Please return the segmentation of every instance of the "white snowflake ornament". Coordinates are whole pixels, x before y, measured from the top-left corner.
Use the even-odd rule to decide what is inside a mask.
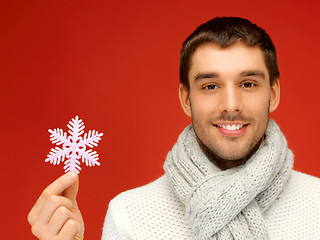
[[[65,172],[73,171],[79,174],[81,169],[80,164],[80,158],[82,158],[82,162],[88,166],[101,165],[98,161],[98,154],[96,151],[92,151],[92,149],[86,150],[86,148],[96,146],[103,135],[103,133],[99,133],[94,130],[88,132],[84,134],[83,139],[80,135],[84,133],[83,129],[85,128],[83,121],[77,116],[71,120],[68,125],[70,135],[68,137],[66,132],[63,132],[63,130],[58,128],[53,130],[49,129],[48,131],[51,133],[50,138],[51,142],[57,145],[62,145],[62,149],[58,147],[52,148],[47,156],[46,162],[49,162],[54,165],[64,162],[65,166],[64,165]]]

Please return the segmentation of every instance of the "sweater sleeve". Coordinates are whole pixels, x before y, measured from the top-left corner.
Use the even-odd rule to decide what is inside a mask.
[[[107,213],[105,218],[102,235],[102,240],[127,240],[131,239],[130,234],[130,224],[126,215],[126,213],[122,204],[121,203],[121,198],[122,197],[118,196],[114,198],[114,199],[110,201]]]

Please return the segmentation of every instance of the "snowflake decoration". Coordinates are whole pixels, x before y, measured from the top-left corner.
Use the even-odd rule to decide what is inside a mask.
[[[88,132],[84,134],[83,139],[80,135],[84,132],[83,130],[85,127],[83,121],[77,116],[71,120],[68,125],[70,135],[67,138],[67,133],[62,130],[58,128],[53,130],[49,129],[48,131],[51,133],[50,138],[51,142],[57,145],[62,145],[62,149],[58,147],[52,148],[45,161],[50,163],[54,165],[64,162],[65,166],[64,165],[65,172],[73,171],[79,174],[81,169],[79,159],[82,158],[82,162],[88,166],[101,165],[98,161],[98,156],[97,152],[90,149],[86,151],[86,148],[96,146],[103,135],[103,133],[99,133],[94,130]]]

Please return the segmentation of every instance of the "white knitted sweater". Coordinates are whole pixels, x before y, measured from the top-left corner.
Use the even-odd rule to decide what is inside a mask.
[[[104,225],[102,238],[103,240],[124,239],[137,239],[141,240],[146,239],[150,240],[157,239],[192,239],[192,235],[191,228],[188,221],[185,216],[185,211],[184,206],[176,196],[167,175],[164,175],[155,181],[147,185],[121,193],[110,202]],[[320,179],[295,171],[293,171],[288,183],[280,198],[267,213],[265,219],[270,239],[320,239]]]

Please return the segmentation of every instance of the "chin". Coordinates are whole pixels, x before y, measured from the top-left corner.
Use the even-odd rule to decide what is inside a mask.
[[[232,144],[225,150],[223,152],[218,150],[210,149],[210,153],[221,160],[228,161],[247,161],[259,148],[261,144],[264,139],[264,134],[258,141],[246,143],[241,146],[232,146]],[[230,152],[230,148],[235,150]]]
[[[227,144],[227,143],[219,146],[210,142],[206,144],[197,136],[197,140],[199,144],[203,151],[204,151],[211,161],[216,162],[246,162],[258,149],[264,138],[264,133],[262,137],[258,138],[254,141],[247,141],[244,143],[237,143],[235,142]],[[232,151],[229,150],[232,149]]]

